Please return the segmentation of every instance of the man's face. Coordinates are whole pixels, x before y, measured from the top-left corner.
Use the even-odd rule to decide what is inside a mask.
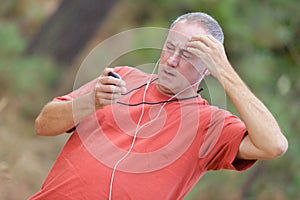
[[[171,28],[163,48],[160,59],[160,64],[158,70],[158,84],[159,88],[164,94],[171,95],[175,94],[183,90],[188,87],[192,87],[193,90],[190,89],[186,90],[185,94],[191,94],[191,92],[197,90],[198,85],[197,83],[206,75],[207,71],[205,67],[201,64],[201,60],[187,50],[187,45],[193,36],[194,37],[205,34],[206,35],[208,34],[206,30],[197,25],[193,23],[187,23],[183,21],[176,24]]]

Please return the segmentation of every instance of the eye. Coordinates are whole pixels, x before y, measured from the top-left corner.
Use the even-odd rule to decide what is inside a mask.
[[[169,43],[166,44],[166,49],[170,51],[174,51],[175,50],[175,46],[173,44]]]
[[[186,58],[192,58],[194,55],[190,52],[186,50],[182,50],[182,56]]]

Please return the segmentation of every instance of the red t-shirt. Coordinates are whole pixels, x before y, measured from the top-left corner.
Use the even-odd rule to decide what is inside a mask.
[[[253,165],[254,161],[236,159],[240,143],[246,133],[245,125],[237,117],[226,111],[210,105],[200,96],[193,98],[167,102],[170,98],[160,93],[156,87],[156,75],[151,76],[136,69],[128,67],[118,67],[114,69],[126,81],[127,93],[121,96],[118,103],[108,106],[96,112],[81,122],[66,144],[46,179],[41,190],[29,199],[107,199],[111,189],[113,199],[155,199],[167,200],[182,199],[198,181],[206,171],[211,170],[229,169],[241,171],[246,169]],[[55,101],[66,101],[87,93],[93,89],[98,80],[94,80],[71,93],[65,96],[56,98]],[[148,80],[152,80],[145,94],[145,84]],[[111,181],[114,167],[117,168]],[[134,140],[134,144],[130,152],[128,152]],[[145,104],[139,104],[144,100]],[[76,111],[76,103],[74,107]]]

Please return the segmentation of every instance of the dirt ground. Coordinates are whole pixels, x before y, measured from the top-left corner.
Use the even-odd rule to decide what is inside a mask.
[[[53,137],[45,137],[37,136],[34,131],[34,119],[30,118],[25,120],[23,116],[15,108],[14,110],[12,104],[8,103],[6,107],[0,111],[0,200],[17,200],[26,199],[40,189],[43,181],[48,173],[63,145],[67,139],[68,135],[64,135]]]

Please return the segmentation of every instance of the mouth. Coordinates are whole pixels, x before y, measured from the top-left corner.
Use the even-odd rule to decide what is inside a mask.
[[[175,74],[167,70],[163,70],[163,73],[168,76],[175,77]]]

